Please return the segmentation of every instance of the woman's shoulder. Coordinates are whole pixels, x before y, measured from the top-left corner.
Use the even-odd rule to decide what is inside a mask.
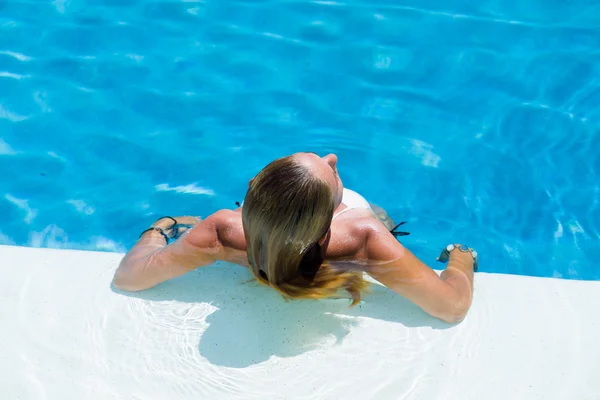
[[[195,234],[200,237],[205,229],[215,230],[217,239],[223,247],[245,248],[245,243],[241,216],[241,212],[237,210],[221,209],[203,219],[203,224],[196,229],[193,229],[190,234],[192,241],[194,240],[193,236]]]
[[[220,223],[225,225],[230,224],[235,224],[241,221],[241,208],[233,210],[231,209],[221,209],[215,212],[206,218],[211,218]]]
[[[383,234],[390,234],[385,228],[373,215],[366,214],[336,221],[332,226],[332,233],[327,253],[327,257],[335,258],[339,257],[362,258],[366,257],[366,245],[368,237],[372,235],[374,231]]]

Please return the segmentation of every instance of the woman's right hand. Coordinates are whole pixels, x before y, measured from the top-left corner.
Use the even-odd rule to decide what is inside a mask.
[[[175,239],[179,238],[182,234],[192,228],[200,222],[202,218],[191,216],[180,216],[176,217],[166,217],[160,218],[151,226],[161,228],[166,235],[171,239]]]
[[[198,224],[202,219],[198,217],[188,216],[181,216],[179,217],[175,217],[177,224],[173,226],[171,230],[172,238],[176,239],[180,237],[182,234],[191,229]]]

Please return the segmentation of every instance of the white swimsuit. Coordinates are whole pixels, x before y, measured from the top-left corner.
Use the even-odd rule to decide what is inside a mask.
[[[373,211],[369,203],[363,196],[356,192],[350,189],[344,188],[343,191],[342,203],[346,205],[347,207],[333,216],[333,219],[346,212],[355,209],[363,209]],[[241,205],[243,208],[243,201]]]
[[[344,213],[353,209],[364,209],[372,211],[372,209],[368,201],[362,196],[358,193],[350,189],[344,188],[343,193],[342,203],[346,205],[347,207],[333,216],[334,219],[340,215]]]

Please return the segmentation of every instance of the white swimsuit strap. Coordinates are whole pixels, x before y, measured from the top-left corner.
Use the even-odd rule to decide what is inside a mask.
[[[333,219],[334,219],[340,215],[346,212],[354,209],[355,208],[348,207],[347,208],[341,211],[336,214],[334,214]]]
[[[334,214],[333,219],[346,212],[355,209],[363,209],[372,211],[370,205],[366,199],[356,192],[346,188],[344,188],[342,201],[346,206],[347,208],[341,211],[336,214]]]

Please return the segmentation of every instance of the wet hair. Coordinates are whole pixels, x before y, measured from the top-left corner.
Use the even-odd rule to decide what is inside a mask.
[[[352,306],[361,300],[361,293],[367,289],[368,283],[364,280],[360,271],[337,267],[325,260],[325,249],[317,242],[326,235],[328,243],[335,205],[332,190],[326,182],[313,174],[309,168],[298,162],[292,155],[273,161],[262,170],[251,183],[245,197],[242,210],[242,218],[245,235],[248,259],[251,270],[258,281],[274,288],[287,299],[315,299],[328,298],[338,295],[340,290],[348,291],[352,299]]]

